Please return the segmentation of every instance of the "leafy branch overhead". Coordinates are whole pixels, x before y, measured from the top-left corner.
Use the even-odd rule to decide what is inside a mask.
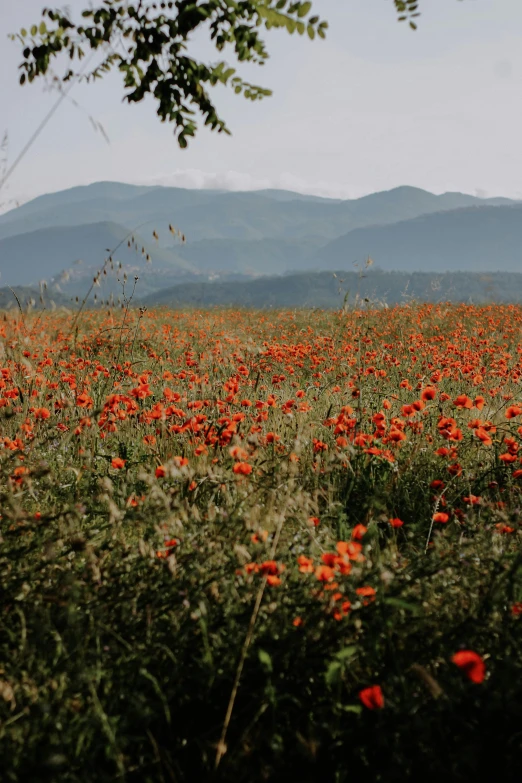
[[[75,79],[92,82],[116,68],[122,74],[126,101],[133,103],[140,102],[148,93],[154,97],[158,116],[164,122],[172,122],[180,147],[186,147],[188,138],[194,136],[197,129],[196,116],[201,114],[205,124],[218,132],[230,133],[209,94],[208,88],[221,84],[254,101],[270,95],[271,90],[244,81],[225,60],[207,64],[189,55],[191,36],[201,27],[208,29],[210,39],[219,53],[232,49],[238,62],[251,62],[262,66],[269,57],[262,34],[266,29],[283,28],[292,33],[324,38],[328,24],[312,13],[312,2],[296,0],[172,0],[160,2],[119,0],[97,0],[97,4],[83,10],[80,24],[72,20],[69,11],[43,8],[41,23],[9,36],[23,46],[21,84],[46,75],[57,58],[66,60],[63,83]],[[416,28],[415,18],[419,16],[417,0],[392,0],[400,21],[407,21],[412,29]],[[99,53],[99,59],[92,69],[88,68],[95,53]]]
[[[188,137],[194,136],[197,129],[196,116],[199,112],[205,124],[218,132],[230,133],[209,95],[208,88],[220,84],[229,86],[247,99],[257,100],[271,94],[270,90],[243,80],[225,60],[210,65],[191,57],[188,51],[191,37],[198,28],[208,26],[210,38],[220,54],[228,47],[233,49],[237,61],[263,64],[269,58],[261,32],[275,28],[284,28],[290,33],[308,34],[311,39],[324,38],[327,23],[312,13],[312,2],[284,0],[179,0],[175,2],[151,2],[120,0],[99,0],[97,6],[83,10],[81,23],[75,23],[67,12],[44,8],[42,23],[10,37],[24,45],[21,83],[45,76],[56,59],[64,55],[69,60],[61,80],[66,82],[76,78],[90,83],[116,68],[122,73],[126,100],[132,103],[140,102],[149,93],[155,98],[158,115],[162,121],[173,123],[180,147],[186,147]],[[89,51],[101,53],[101,60],[91,69],[80,63]]]

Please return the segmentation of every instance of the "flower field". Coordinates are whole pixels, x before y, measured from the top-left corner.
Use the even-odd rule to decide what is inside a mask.
[[[365,781],[469,781],[489,770],[503,781],[519,780],[522,758],[522,307],[424,306],[349,312],[145,311],[0,315],[0,575],[2,590],[0,637],[0,778],[7,781]]]

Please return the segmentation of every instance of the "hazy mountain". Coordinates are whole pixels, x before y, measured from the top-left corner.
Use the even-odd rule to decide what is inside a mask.
[[[138,267],[146,268],[145,257],[141,251],[142,246],[150,254],[156,267],[162,267],[183,273],[190,270],[190,264],[176,256],[174,250],[168,251],[143,241],[138,235],[134,235],[138,246],[138,251],[127,246],[128,229],[113,223],[105,222],[81,226],[48,228],[11,237],[0,240],[0,282],[6,285],[35,285],[41,280],[49,280],[65,269],[76,269],[80,266],[88,269],[100,267],[108,255],[112,254],[115,262],[120,262],[133,268]]]
[[[253,191],[257,193],[279,201],[286,201],[297,200],[317,202],[321,202],[340,203],[343,199],[337,198],[323,197],[315,195],[301,193],[287,190],[273,189],[260,189],[260,190]]]
[[[63,307],[72,308],[72,304],[69,297],[59,292],[51,292],[43,288],[39,288],[15,286],[11,289],[6,287],[0,287],[0,309],[5,310],[13,309],[17,310],[21,307],[24,312],[28,309],[46,309],[51,310],[57,307]]]
[[[522,205],[498,206],[484,206],[460,209],[423,216],[386,226],[376,226],[352,231],[320,248],[315,255],[315,268],[330,269],[350,269],[354,262],[363,262],[368,255],[383,269],[442,272],[449,270],[488,272],[496,270],[510,272],[522,271]]]
[[[417,188],[402,187],[352,200],[326,199],[283,191],[232,192],[161,187],[139,187],[117,183],[97,183],[40,197],[0,216],[0,238],[48,227],[71,226],[104,221],[115,222],[131,230],[141,230],[146,236],[156,229],[160,235],[160,242],[169,242],[168,225],[172,224],[185,234],[189,243],[202,239],[230,239],[301,238],[309,236],[331,240],[354,229],[376,224],[387,224],[433,212],[480,204],[513,203],[503,199],[481,200],[465,194],[449,193],[438,196]]]
[[[519,226],[522,204],[505,199],[482,200],[465,194],[449,193],[438,196],[417,188],[402,187],[352,200],[327,199],[278,190],[239,192],[128,185],[120,183],[102,182],[40,197],[0,216],[0,283],[4,285],[32,285],[43,279],[57,278],[62,270],[72,270],[64,286],[69,293],[77,294],[107,256],[129,233],[136,232],[138,254],[123,241],[114,259],[123,263],[129,274],[141,269],[140,294],[170,285],[192,274],[226,276],[233,274],[263,275],[315,269],[347,268],[371,255],[382,268],[413,269],[518,269],[522,234]],[[169,230],[169,224],[186,233],[187,244],[179,245]],[[145,267],[141,246],[153,258],[153,267]],[[114,280],[109,287],[113,291],[120,285]],[[153,230],[158,232],[159,242],[153,240]]]
[[[226,239],[207,239],[187,244],[177,250],[184,259],[200,272],[213,272],[238,273],[254,275],[280,274],[287,271],[308,269],[315,263],[314,256],[315,252],[325,241],[316,237],[309,237],[300,239],[276,239],[270,238],[258,240]]]
[[[440,275],[426,273],[388,272],[372,269],[363,275],[353,271],[303,273],[245,281],[185,283],[148,295],[140,301],[147,306],[190,307],[230,306],[262,309],[267,308],[312,308],[337,309],[348,306],[392,305],[414,301],[443,302],[522,302],[522,274],[496,273],[485,275],[474,273],[448,273]]]

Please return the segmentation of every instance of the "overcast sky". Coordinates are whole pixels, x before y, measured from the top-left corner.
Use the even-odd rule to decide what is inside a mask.
[[[282,31],[270,31],[266,36],[271,61],[262,68],[242,68],[243,75],[274,90],[274,96],[254,104],[222,89],[214,96],[234,135],[227,137],[202,129],[187,151],[178,148],[170,128],[158,121],[152,103],[130,106],[122,101],[121,81],[117,74],[90,86],[76,85],[70,96],[79,104],[63,103],[15,172],[0,198],[25,200],[41,193],[101,180],[232,188],[283,187],[301,191],[348,198],[409,183],[439,193],[449,190],[522,198],[522,0],[419,0],[422,13],[416,33],[397,22],[392,0],[315,0],[314,9],[331,24],[326,41],[290,36]],[[58,96],[41,85],[18,86],[19,46],[7,40],[7,34],[37,21],[44,5],[64,5],[50,0],[0,0],[0,133],[8,132],[10,162],[14,159]],[[191,51],[207,57],[210,50],[205,40],[196,40]],[[111,144],[92,128],[89,115],[103,126]],[[68,0],[72,10],[87,6],[90,0]]]

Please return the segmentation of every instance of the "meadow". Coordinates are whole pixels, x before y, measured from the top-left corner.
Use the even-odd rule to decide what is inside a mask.
[[[518,781],[522,760],[522,373],[521,306],[413,305],[387,309],[321,312],[117,310],[0,315],[0,612],[0,779],[7,781],[235,781],[441,781],[469,781],[483,775]]]

